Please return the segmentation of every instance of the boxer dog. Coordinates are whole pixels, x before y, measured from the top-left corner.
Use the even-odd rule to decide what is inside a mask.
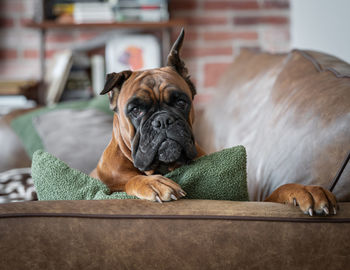
[[[117,73],[108,74],[104,88],[100,94],[109,94],[110,108],[114,111],[113,130],[112,138],[102,155],[95,170],[90,174],[94,177],[99,179],[107,185],[111,191],[124,191],[141,199],[160,202],[176,200],[186,195],[179,185],[162,175],[205,154],[196,143],[192,131],[192,125],[194,118],[193,99],[196,93],[196,89],[191,81],[184,63],[179,56],[184,37],[184,30],[182,29],[167,58],[167,66],[160,68],[141,71],[132,71],[128,70]],[[314,211],[318,214],[336,214],[336,200],[332,193],[322,187],[293,184],[286,184],[274,191],[266,200],[270,202],[289,203],[298,204],[302,211],[312,216]]]

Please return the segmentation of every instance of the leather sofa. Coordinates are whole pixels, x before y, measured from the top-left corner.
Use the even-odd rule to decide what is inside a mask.
[[[287,182],[322,185],[328,187],[350,148],[350,66],[341,60],[325,54],[308,51],[294,51],[288,54],[275,55],[243,51],[233,63],[223,78],[211,102],[198,112],[195,129],[198,142],[209,152],[238,144],[246,145],[248,157],[248,185],[251,202],[184,200],[161,204],[138,200],[82,201],[47,201],[0,204],[0,225],[1,269],[225,269],[347,269],[350,263],[350,167],[345,169],[334,191],[339,201],[340,208],[337,215],[324,217],[307,217],[295,206],[261,202],[273,189]],[[4,158],[14,158],[14,150],[21,148],[20,141],[8,148]]]

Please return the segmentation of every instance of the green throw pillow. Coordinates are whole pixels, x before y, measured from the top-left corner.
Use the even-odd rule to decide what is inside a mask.
[[[183,166],[164,176],[167,177],[178,183],[184,190],[187,194],[186,198],[193,199],[225,200],[240,201],[248,201],[248,195],[246,177],[246,152],[244,146],[237,146],[232,148],[226,149],[200,158],[188,165]],[[89,176],[77,170],[71,168],[63,162],[50,154],[41,150],[37,150],[33,155],[32,170],[32,175],[39,200],[86,200],[119,199],[132,199],[137,197],[127,195],[125,192],[117,192],[111,193],[106,185],[100,181]]]

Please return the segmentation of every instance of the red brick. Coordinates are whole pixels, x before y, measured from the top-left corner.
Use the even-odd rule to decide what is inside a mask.
[[[28,50],[24,50],[23,53],[23,57],[27,59],[34,59],[39,58],[39,52],[38,50],[34,50],[26,49]]]
[[[209,17],[205,16],[207,17],[180,17],[186,20],[188,26],[193,26],[193,25],[197,26],[208,25],[223,25],[228,23],[228,19],[224,17]],[[179,15],[178,18],[180,18]]]
[[[259,9],[259,4],[255,1],[205,1],[204,4],[204,9],[211,10],[224,10],[228,9],[237,10],[255,10]]]
[[[221,41],[234,39],[247,40],[257,40],[258,38],[258,33],[256,32],[205,32],[203,35],[204,40],[209,41]]]
[[[169,3],[169,9],[171,13],[171,11],[186,10],[193,10],[197,8],[197,1],[195,0],[171,0]]]
[[[46,41],[49,42],[56,43],[60,43],[71,42],[75,40],[75,39],[72,33],[61,33],[50,32],[46,37]]]
[[[216,86],[218,82],[223,74],[228,68],[230,65],[230,63],[209,63],[204,66],[204,79],[205,77],[204,86],[207,87],[211,87]]]
[[[232,47],[226,47],[201,47],[200,48],[196,47],[185,47],[182,52],[182,57],[187,58],[199,57],[208,56],[213,56],[224,55],[231,56],[233,53]]]
[[[85,41],[90,40],[97,37],[99,34],[100,33],[93,31],[95,32],[92,32],[88,31],[90,32],[81,31],[79,34],[79,40],[81,40]]]
[[[52,58],[57,51],[55,50],[46,50],[45,53],[45,58]]]
[[[0,27],[12,27],[16,24],[15,23],[13,19],[5,18],[0,18]]]
[[[0,59],[13,59],[17,58],[17,51],[13,49],[0,49]]]
[[[279,16],[252,16],[250,17],[235,17],[233,21],[235,25],[247,25],[266,24],[284,24],[288,23],[288,19],[287,17]]]

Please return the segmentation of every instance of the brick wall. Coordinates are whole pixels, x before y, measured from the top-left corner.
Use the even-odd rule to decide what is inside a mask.
[[[198,98],[199,103],[204,103],[209,100],[221,75],[227,68],[237,54],[238,55],[241,48],[249,48],[272,52],[284,52],[289,50],[290,41],[289,34],[289,0],[177,0],[170,3],[171,15],[177,18],[185,18],[189,22],[187,28],[186,39],[183,50],[183,57],[196,83],[197,88],[201,95]]]
[[[241,48],[250,48],[273,52],[283,52],[289,50],[289,0],[171,0],[170,5],[171,17],[176,18],[185,18],[188,22],[186,29],[186,37],[182,54],[200,94],[197,98],[198,103],[205,103],[210,97],[221,75],[239,52]],[[39,77],[39,33],[35,30],[26,28],[22,25],[33,16],[34,10],[33,6],[37,0],[0,0],[0,79],[27,79]],[[48,32],[46,57],[50,58],[55,51],[68,47],[74,44],[94,38],[99,33],[95,31],[79,30],[70,31],[56,30]],[[178,33],[174,33],[173,38],[174,40]]]
[[[37,60],[31,52],[39,47],[39,36],[37,32],[23,27],[23,23],[28,19],[32,17],[34,10],[32,9],[33,1],[31,0],[0,0],[0,79],[22,79],[37,78],[39,73],[39,65]]]

